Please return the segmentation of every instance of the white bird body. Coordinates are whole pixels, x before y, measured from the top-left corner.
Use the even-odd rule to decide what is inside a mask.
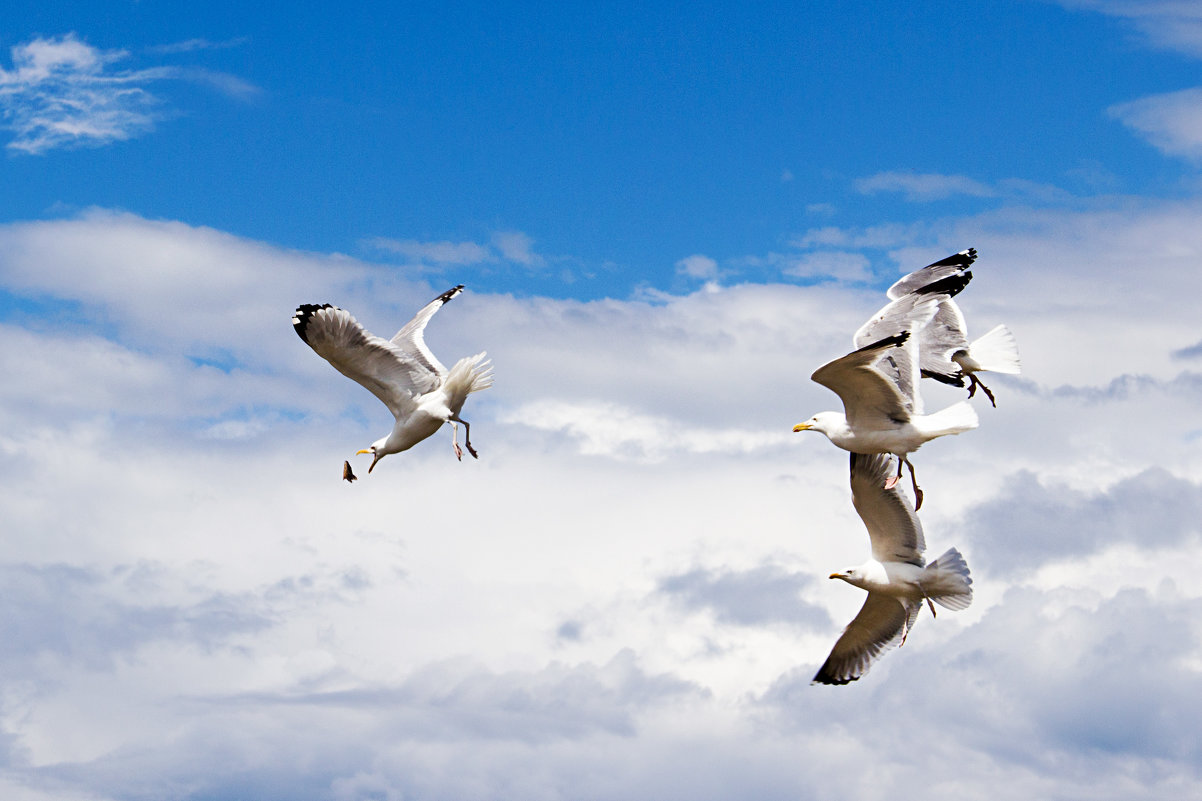
[[[845,684],[860,678],[883,651],[904,641],[915,622],[924,600],[955,610],[965,609],[972,601],[971,574],[962,556],[954,547],[929,564],[924,565],[925,541],[921,524],[913,506],[897,488],[885,488],[885,478],[892,472],[887,455],[862,455],[853,453],[849,459],[853,504],[869,532],[872,557],[863,564],[829,575],[869,592],[864,605],[843,632],[812,681],[827,684]]]
[[[292,322],[299,337],[343,374],[365,387],[380,399],[394,415],[395,421],[390,433],[359,453],[371,453],[374,457],[368,473],[383,456],[404,451],[432,435],[444,424],[452,425],[454,451],[459,459],[462,453],[457,441],[457,422],[465,426],[465,445],[473,457],[478,456],[470,442],[470,425],[459,416],[468,394],[492,386],[491,371],[484,352],[461,359],[448,371],[425,345],[423,331],[429,320],[439,308],[463,290],[461,284],[444,293],[421,309],[390,341],[368,333],[347,311],[327,304],[304,304],[297,308]]]

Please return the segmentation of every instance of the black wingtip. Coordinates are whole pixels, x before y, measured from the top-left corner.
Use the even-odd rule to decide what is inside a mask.
[[[335,308],[330,304],[301,304],[296,310],[292,319],[292,323],[297,334],[304,342],[309,343],[307,336],[307,328],[315,313],[326,308]]]
[[[441,301],[445,304],[465,289],[463,284],[459,284],[443,293],[435,299]]]
[[[902,345],[910,338],[910,331],[904,331],[900,333],[889,337],[887,337],[859,348],[856,352],[864,352]]]
[[[945,294],[952,298],[963,290],[969,283],[973,276],[971,271],[965,270],[964,272],[954,274],[933,282],[916,290],[916,294]]]
[[[974,263],[977,258],[977,251],[971,247],[928,265],[929,267],[957,266],[965,270]]]

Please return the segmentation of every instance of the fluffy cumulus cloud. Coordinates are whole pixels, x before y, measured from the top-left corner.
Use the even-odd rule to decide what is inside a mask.
[[[1109,113],[1144,137],[1157,148],[1167,154],[1184,157],[1195,161],[1202,160],[1202,89],[1194,88],[1170,93],[1151,96],[1113,106],[1109,109]]]
[[[268,246],[210,229],[94,209],[71,219],[0,225],[0,370],[21,380],[0,382],[0,495],[6,543],[0,569],[0,796],[17,799],[715,798],[876,798],[880,786],[925,798],[1190,797],[1199,791],[1199,604],[1202,375],[1195,360],[1202,204],[1181,202],[1068,212],[1011,208],[941,225],[812,231],[813,240],[852,256],[881,248],[905,270],[972,245],[982,254],[961,304],[974,334],[1005,321],[1022,349],[1024,375],[992,377],[998,408],[979,403],[981,429],[929,444],[914,456],[927,492],[923,522],[932,552],[960,546],[977,578],[972,608],[922,617],[910,639],[849,688],[812,687],[808,681],[864,595],[824,575],[865,559],[868,539],[848,500],[845,456],[816,435],[790,433],[792,424],[839,401],[807,375],[848,348],[851,331],[881,304],[881,287],[847,282],[746,284],[685,294],[586,302],[465,292],[430,321],[426,340],[444,361],[487,348],[496,365],[497,384],[464,406],[481,459],[457,463],[445,431],[350,484],[340,481],[342,462],[389,428],[388,411],[305,347],[288,322],[297,302],[334,301],[386,336],[442,288],[387,267]],[[928,388],[929,407],[959,400],[962,390]]]

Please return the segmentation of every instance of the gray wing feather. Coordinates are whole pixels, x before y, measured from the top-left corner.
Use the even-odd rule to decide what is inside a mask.
[[[897,385],[910,414],[921,414],[923,410],[921,396],[917,388],[921,377],[919,362],[920,356],[918,333],[924,330],[936,314],[942,301],[949,299],[944,294],[909,294],[884,306],[859,328],[853,338],[857,347],[862,348],[872,342],[904,332],[914,334],[901,347],[882,352],[876,367]]]
[[[883,594],[870,592],[861,610],[845,629],[833,647],[828,658],[813,678],[813,683],[843,685],[862,677],[880,654],[900,641],[904,629],[912,628],[921,608],[921,602],[912,602],[906,605],[897,599]]]
[[[895,340],[910,338],[907,333],[903,338],[891,337],[861,348],[822,366],[812,374],[811,379],[836,393],[843,402],[848,423],[853,427],[882,429],[899,426],[910,419],[910,405],[899,389],[897,383],[875,366],[884,350],[902,343]]]
[[[888,490],[883,487],[894,471],[893,458],[883,454],[868,455],[852,453],[850,457],[850,482],[854,507],[862,519],[869,533],[873,558],[879,561],[901,561],[920,566],[924,565],[922,554],[925,549],[925,540],[921,523],[911,503],[897,485]]]
[[[293,322],[297,334],[317,353],[344,375],[365,387],[384,403],[399,420],[407,417],[416,407],[415,398],[437,385],[440,379],[429,367],[392,343],[366,331],[348,311],[328,305],[303,305],[297,309]]]

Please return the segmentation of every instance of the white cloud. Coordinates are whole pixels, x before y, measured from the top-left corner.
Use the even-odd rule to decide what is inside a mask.
[[[1195,161],[1202,160],[1202,89],[1194,88],[1165,94],[1151,96],[1113,106],[1108,110],[1111,116],[1118,119],[1141,135],[1157,148],[1168,155],[1181,156]]]
[[[525,233],[518,231],[499,231],[492,236],[492,244],[500,253],[503,258],[511,262],[528,266],[537,266],[543,263],[543,257],[533,252],[533,246],[534,240]]]
[[[701,254],[695,254],[675,262],[676,274],[686,276],[690,278],[704,280],[716,280],[719,274],[718,265],[714,259]]]
[[[488,248],[472,242],[433,241],[425,242],[409,239],[402,240],[379,237],[367,241],[366,244],[376,248],[398,254],[414,261],[441,264],[470,265],[491,260],[493,256]]]
[[[350,485],[340,480],[342,461],[388,428],[387,410],[303,346],[288,322],[298,301],[336,301],[384,335],[441,289],[354,260],[288,251],[203,228],[93,210],[73,220],[0,225],[0,285],[10,296],[0,328],[0,372],[22,379],[0,383],[0,508],[4,509],[3,597],[10,610],[0,642],[0,792],[13,797],[500,798],[870,798],[883,781],[900,794],[952,800],[989,790],[998,798],[1196,796],[1199,587],[1188,579],[1202,568],[1197,521],[1199,379],[1176,354],[1196,343],[1202,206],[1192,201],[1077,212],[1013,209],[930,226],[825,232],[841,252],[884,246],[903,269],[973,245],[982,253],[961,303],[974,333],[1005,321],[1018,335],[1025,375],[993,382],[999,408],[980,407],[981,429],[926,446],[915,457],[927,494],[923,522],[932,552],[959,545],[974,570],[978,601],[966,612],[928,617],[857,686],[819,689],[807,683],[863,595],[821,576],[865,557],[869,541],[847,498],[846,457],[821,438],[790,434],[790,425],[838,401],[807,375],[850,346],[850,332],[881,303],[880,288],[767,284],[638,300],[569,301],[466,293],[432,319],[426,338],[443,361],[488,348],[498,383],[466,406],[481,460],[455,462],[445,432]],[[929,407],[963,392],[931,387]]]
[[[996,195],[996,191],[985,184],[965,176],[926,173],[894,172],[879,173],[869,177],[856,180],[855,185],[856,190],[864,194],[874,194],[884,192],[892,192],[903,193],[910,201],[923,202],[943,199],[959,195],[978,197],[991,197]]]
[[[868,259],[860,253],[837,251],[818,251],[805,254],[791,260],[782,270],[783,274],[803,278],[833,278],[841,281],[864,282],[871,279],[872,275]]]
[[[1195,57],[1202,57],[1202,8],[1189,0],[1057,0],[1061,4],[1070,8],[1081,8],[1128,20],[1156,46],[1176,50]]]
[[[14,133],[8,149],[33,155],[64,147],[101,146],[139,136],[153,129],[168,113],[162,99],[149,91],[150,84],[167,79],[182,79],[209,85],[231,96],[244,98],[257,94],[258,88],[234,76],[197,68],[154,67],[143,69],[122,69],[115,66],[131,57],[127,50],[102,50],[89,45],[72,33],[58,38],[38,38],[11,48],[12,70],[0,69],[0,106],[5,126]]]

